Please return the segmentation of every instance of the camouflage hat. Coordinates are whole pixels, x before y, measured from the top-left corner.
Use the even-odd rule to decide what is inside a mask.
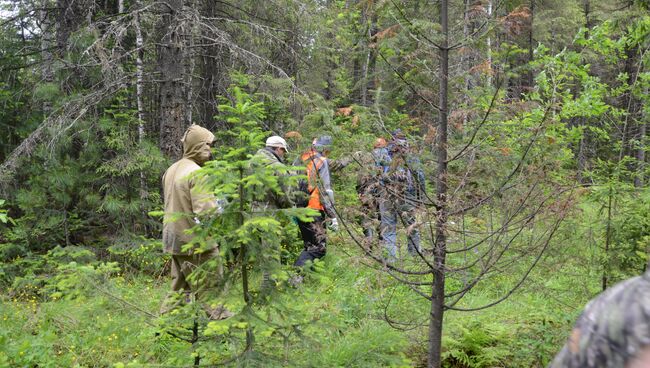
[[[614,368],[650,366],[650,362],[639,361],[647,358],[650,347],[650,270],[643,275],[627,280],[615,285],[588,303],[578,320],[566,344],[558,354],[549,368]]]

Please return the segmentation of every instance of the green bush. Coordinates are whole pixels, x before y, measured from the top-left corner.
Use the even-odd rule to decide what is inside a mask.
[[[486,323],[485,321],[469,320],[466,325],[462,324],[458,326],[448,326],[447,329],[453,331],[443,337],[443,351],[442,355],[443,363],[443,367],[450,368],[475,368],[498,367],[506,367],[512,352],[507,345],[507,343],[511,336],[507,331],[507,327],[501,324],[493,323]]]

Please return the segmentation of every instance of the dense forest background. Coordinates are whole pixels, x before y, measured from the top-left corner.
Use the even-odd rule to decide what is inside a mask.
[[[650,243],[650,201],[647,127],[650,122],[650,4],[646,1],[480,0],[476,1],[328,0],[207,1],[191,0],[20,0],[0,2],[0,306],[0,367],[172,366],[543,367],[559,351],[584,303],[610,285],[645,271]],[[290,146],[289,163],[320,134],[334,136],[333,158],[359,157],[354,152],[371,150],[373,140],[400,128],[424,165],[428,191],[417,221],[423,235],[423,255],[387,266],[363,237],[358,221],[362,209],[354,185],[362,168],[355,161],[332,176],[342,230],[329,235],[328,256],[309,273],[300,287],[280,287],[269,297],[253,299],[266,261],[264,242],[281,243],[279,280],[288,275],[302,245],[290,213],[272,219],[215,218],[200,236],[216,238],[245,256],[211,267],[203,277],[213,277],[216,269],[226,266],[226,282],[213,297],[238,314],[224,321],[207,321],[191,303],[171,316],[157,313],[169,287],[169,260],[161,249],[161,174],[181,153],[180,138],[192,122],[216,133],[215,164],[205,173],[223,179],[213,187],[220,195],[237,197],[240,214],[247,211],[258,187],[235,175],[270,134],[285,136]]]

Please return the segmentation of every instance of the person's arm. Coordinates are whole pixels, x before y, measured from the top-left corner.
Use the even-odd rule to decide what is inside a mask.
[[[215,197],[212,193],[208,192],[203,180],[193,175],[189,180],[190,197],[192,206],[192,210],[195,215],[199,215],[207,211],[209,211],[217,207],[217,201]]]
[[[333,218],[337,217],[334,207],[335,202],[334,199],[334,193],[331,187],[331,180],[330,176],[329,163],[327,158],[320,167],[318,171],[319,177],[319,186],[321,193],[321,200],[326,213],[328,217]]]
[[[278,165],[278,171],[276,171],[280,188],[282,194],[278,193],[276,194],[277,204],[279,208],[288,208],[293,207],[294,203],[294,198],[295,194],[293,193],[294,189],[291,185],[288,184],[288,180],[292,173],[287,166],[283,165]]]
[[[419,205],[425,202],[426,194],[426,180],[420,159],[417,157],[412,157],[411,165],[413,166],[414,174],[416,182],[416,196]]]
[[[334,160],[329,160],[329,169],[331,173],[339,171],[343,169],[353,162],[353,157],[341,157],[341,158]]]

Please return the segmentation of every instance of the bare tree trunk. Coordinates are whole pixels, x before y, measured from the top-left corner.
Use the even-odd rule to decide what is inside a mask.
[[[629,131],[628,137],[628,154],[636,158],[636,165],[631,169],[635,171],[634,184],[637,188],[641,187],[642,180],[640,180],[643,174],[642,170],[645,157],[643,144],[645,134],[641,131],[646,128],[643,119],[643,110],[641,101],[635,95],[633,91],[634,87],[637,83],[642,63],[638,46],[630,47],[626,47],[626,55],[625,70],[628,76],[627,84],[631,87],[627,94],[627,100],[626,105],[627,115],[625,119],[625,125]],[[621,143],[626,144],[625,139]]]
[[[185,95],[185,116],[184,125],[189,126],[193,121],[193,99],[194,93],[193,76],[195,68],[194,41],[194,37],[196,30],[197,22],[192,22],[184,27],[182,27],[184,36],[187,38],[185,42],[188,46],[183,48],[183,59],[185,71],[184,75]],[[188,6],[192,8],[196,8],[196,3],[192,0],[188,0]]]
[[[91,2],[86,0],[56,0],[56,7],[58,10],[57,19],[56,40],[60,58],[64,56],[68,47],[68,40],[72,33],[78,30],[81,24],[89,15],[92,11],[93,6]]]
[[[532,90],[534,83],[534,78],[531,64],[532,64],[534,57],[534,41],[533,34],[534,30],[533,27],[534,23],[535,1],[537,0],[530,0],[530,24],[528,36],[528,63],[526,75],[526,82],[527,86],[524,87],[524,93]]]
[[[52,21],[52,17],[48,10],[49,6],[48,1],[46,0],[42,4],[42,8],[40,12],[42,28],[41,47],[41,54],[43,62],[42,65],[42,78],[44,83],[51,83],[54,81],[53,60],[52,48],[54,45],[54,29]],[[43,112],[46,117],[50,115],[52,111],[52,105],[48,98],[44,100],[43,107]]]
[[[364,73],[363,70],[364,64],[363,55],[365,55],[367,41],[367,34],[361,34],[365,29],[366,24],[367,8],[365,5],[361,12],[361,20],[352,24],[354,34],[359,35],[359,41],[353,51],[353,64],[352,69],[353,89],[351,93],[352,99],[355,103],[361,103],[362,97],[362,81]],[[355,0],[353,5],[350,1],[346,1],[346,10],[350,5],[359,6],[358,1]]]
[[[445,294],[446,235],[445,231],[447,220],[447,139],[448,117],[448,65],[449,61],[448,38],[448,0],[441,0],[440,11],[440,21],[442,40],[440,45],[439,92],[439,119],[437,135],[437,148],[436,195],[438,212],[435,222],[435,233],[433,263],[434,267],[433,274],[433,281],[429,327],[429,350],[428,363],[430,368],[437,368],[441,366],[441,357],[442,335]]]
[[[138,140],[139,144],[142,144],[145,132],[144,129],[144,108],[143,104],[144,84],[144,68],[143,64],[144,48],[144,43],[140,23],[139,13],[136,12],[134,16],[134,25],[136,36],[136,90],[136,97],[138,121]]]
[[[378,18],[374,10],[370,16],[370,24],[365,38],[364,47],[364,63],[362,69],[361,96],[361,104],[365,106],[369,106],[369,99],[368,90],[374,88],[373,79],[369,77],[374,74],[374,69],[376,62],[376,50],[369,47],[369,43],[372,37],[377,31],[377,22]]]
[[[473,60],[470,41],[469,41],[471,29],[469,16],[471,0],[464,0],[463,32],[463,38],[467,48],[461,55],[461,63],[463,70],[468,71],[471,69]],[[469,92],[472,88],[472,77],[470,72],[464,73],[463,100],[469,105]],[[468,120],[468,114],[463,114],[463,118],[462,125],[463,127],[467,126]]]
[[[582,184],[583,180],[583,174],[586,168],[587,156],[586,151],[586,147],[588,147],[589,138],[587,129],[583,130],[582,136],[578,144],[577,163],[577,181]],[[588,38],[590,29],[590,0],[585,0],[583,5],[584,5],[585,26],[586,32],[585,37]],[[580,126],[584,126],[588,123],[585,117],[577,119],[577,124]],[[577,93],[574,93],[575,98],[578,98]]]
[[[143,65],[144,49],[144,42],[142,34],[139,13],[137,8],[134,17],[134,25],[136,36],[136,98],[138,122],[138,142],[140,147],[142,147],[145,134],[144,123],[144,108],[143,104],[144,84],[144,69]],[[143,171],[140,171],[140,198],[143,199],[147,192],[145,175]],[[146,215],[144,207],[143,209],[142,207],[143,215]]]
[[[221,88],[225,88],[225,80],[221,60],[223,60],[222,54],[228,51],[216,45],[208,45],[203,50],[203,55],[201,58],[200,71],[202,78],[202,85],[199,93],[201,102],[198,111],[200,111],[202,123],[207,127],[215,129],[222,129],[224,126],[217,126],[214,120],[214,116],[218,114],[216,96],[221,93]],[[208,1],[204,3],[203,16],[207,18],[213,18],[217,17],[220,9],[220,3],[212,1]],[[206,29],[202,32],[208,32]]]
[[[366,90],[368,94],[368,101],[366,101],[367,105],[372,104],[374,100],[371,92],[377,89],[375,72],[377,69],[377,47],[373,47],[368,50],[368,66],[366,69],[366,73],[365,77],[366,81]],[[377,12],[373,12],[372,19],[370,26],[370,31],[369,33],[370,37],[376,35],[379,30],[377,26],[378,17],[377,16]]]
[[[336,63],[334,61],[335,56],[333,52],[329,51],[332,47],[328,47],[328,51],[325,54],[325,64],[327,69],[326,73],[325,88],[323,93],[325,100],[329,101],[333,96],[334,75],[333,71],[336,67]],[[329,29],[325,38],[326,42],[333,42],[334,37],[334,33]],[[326,4],[327,8],[331,8],[332,0],[327,0]]]
[[[645,152],[647,148],[646,144],[647,138],[647,122],[643,120],[639,122],[639,139],[638,146],[636,152],[637,168],[637,172],[634,179],[634,184],[636,188],[643,188],[645,180],[645,176],[646,156]]]
[[[159,24],[160,36],[160,45],[158,49],[158,75],[161,81],[159,86],[160,122],[160,149],[166,156],[174,159],[180,158],[182,151],[180,143],[184,129],[184,122],[186,117],[184,107],[185,98],[183,84],[184,78],[182,37],[179,33],[180,28],[179,21],[179,15],[183,8],[183,0],[168,0],[163,7],[165,11]]]
[[[486,40],[488,64],[490,68],[491,71],[492,69],[492,64],[493,66],[492,57],[492,40],[490,35],[489,34]],[[488,22],[490,19],[491,21],[493,8],[492,0],[488,0],[487,3],[488,3],[487,12],[488,18]],[[488,85],[492,85],[492,72],[488,73]]]
[[[605,240],[604,250],[606,263],[602,274],[601,283],[602,291],[606,290],[608,286],[609,266],[608,259],[611,242],[611,238],[612,210],[612,203],[613,191],[610,183],[609,193],[608,194],[607,217]]]
[[[583,2],[584,7],[585,25],[586,29],[585,38],[588,39],[589,37],[589,33],[591,25],[590,20],[590,12],[591,14],[590,7],[590,0],[584,0],[584,4]]]

